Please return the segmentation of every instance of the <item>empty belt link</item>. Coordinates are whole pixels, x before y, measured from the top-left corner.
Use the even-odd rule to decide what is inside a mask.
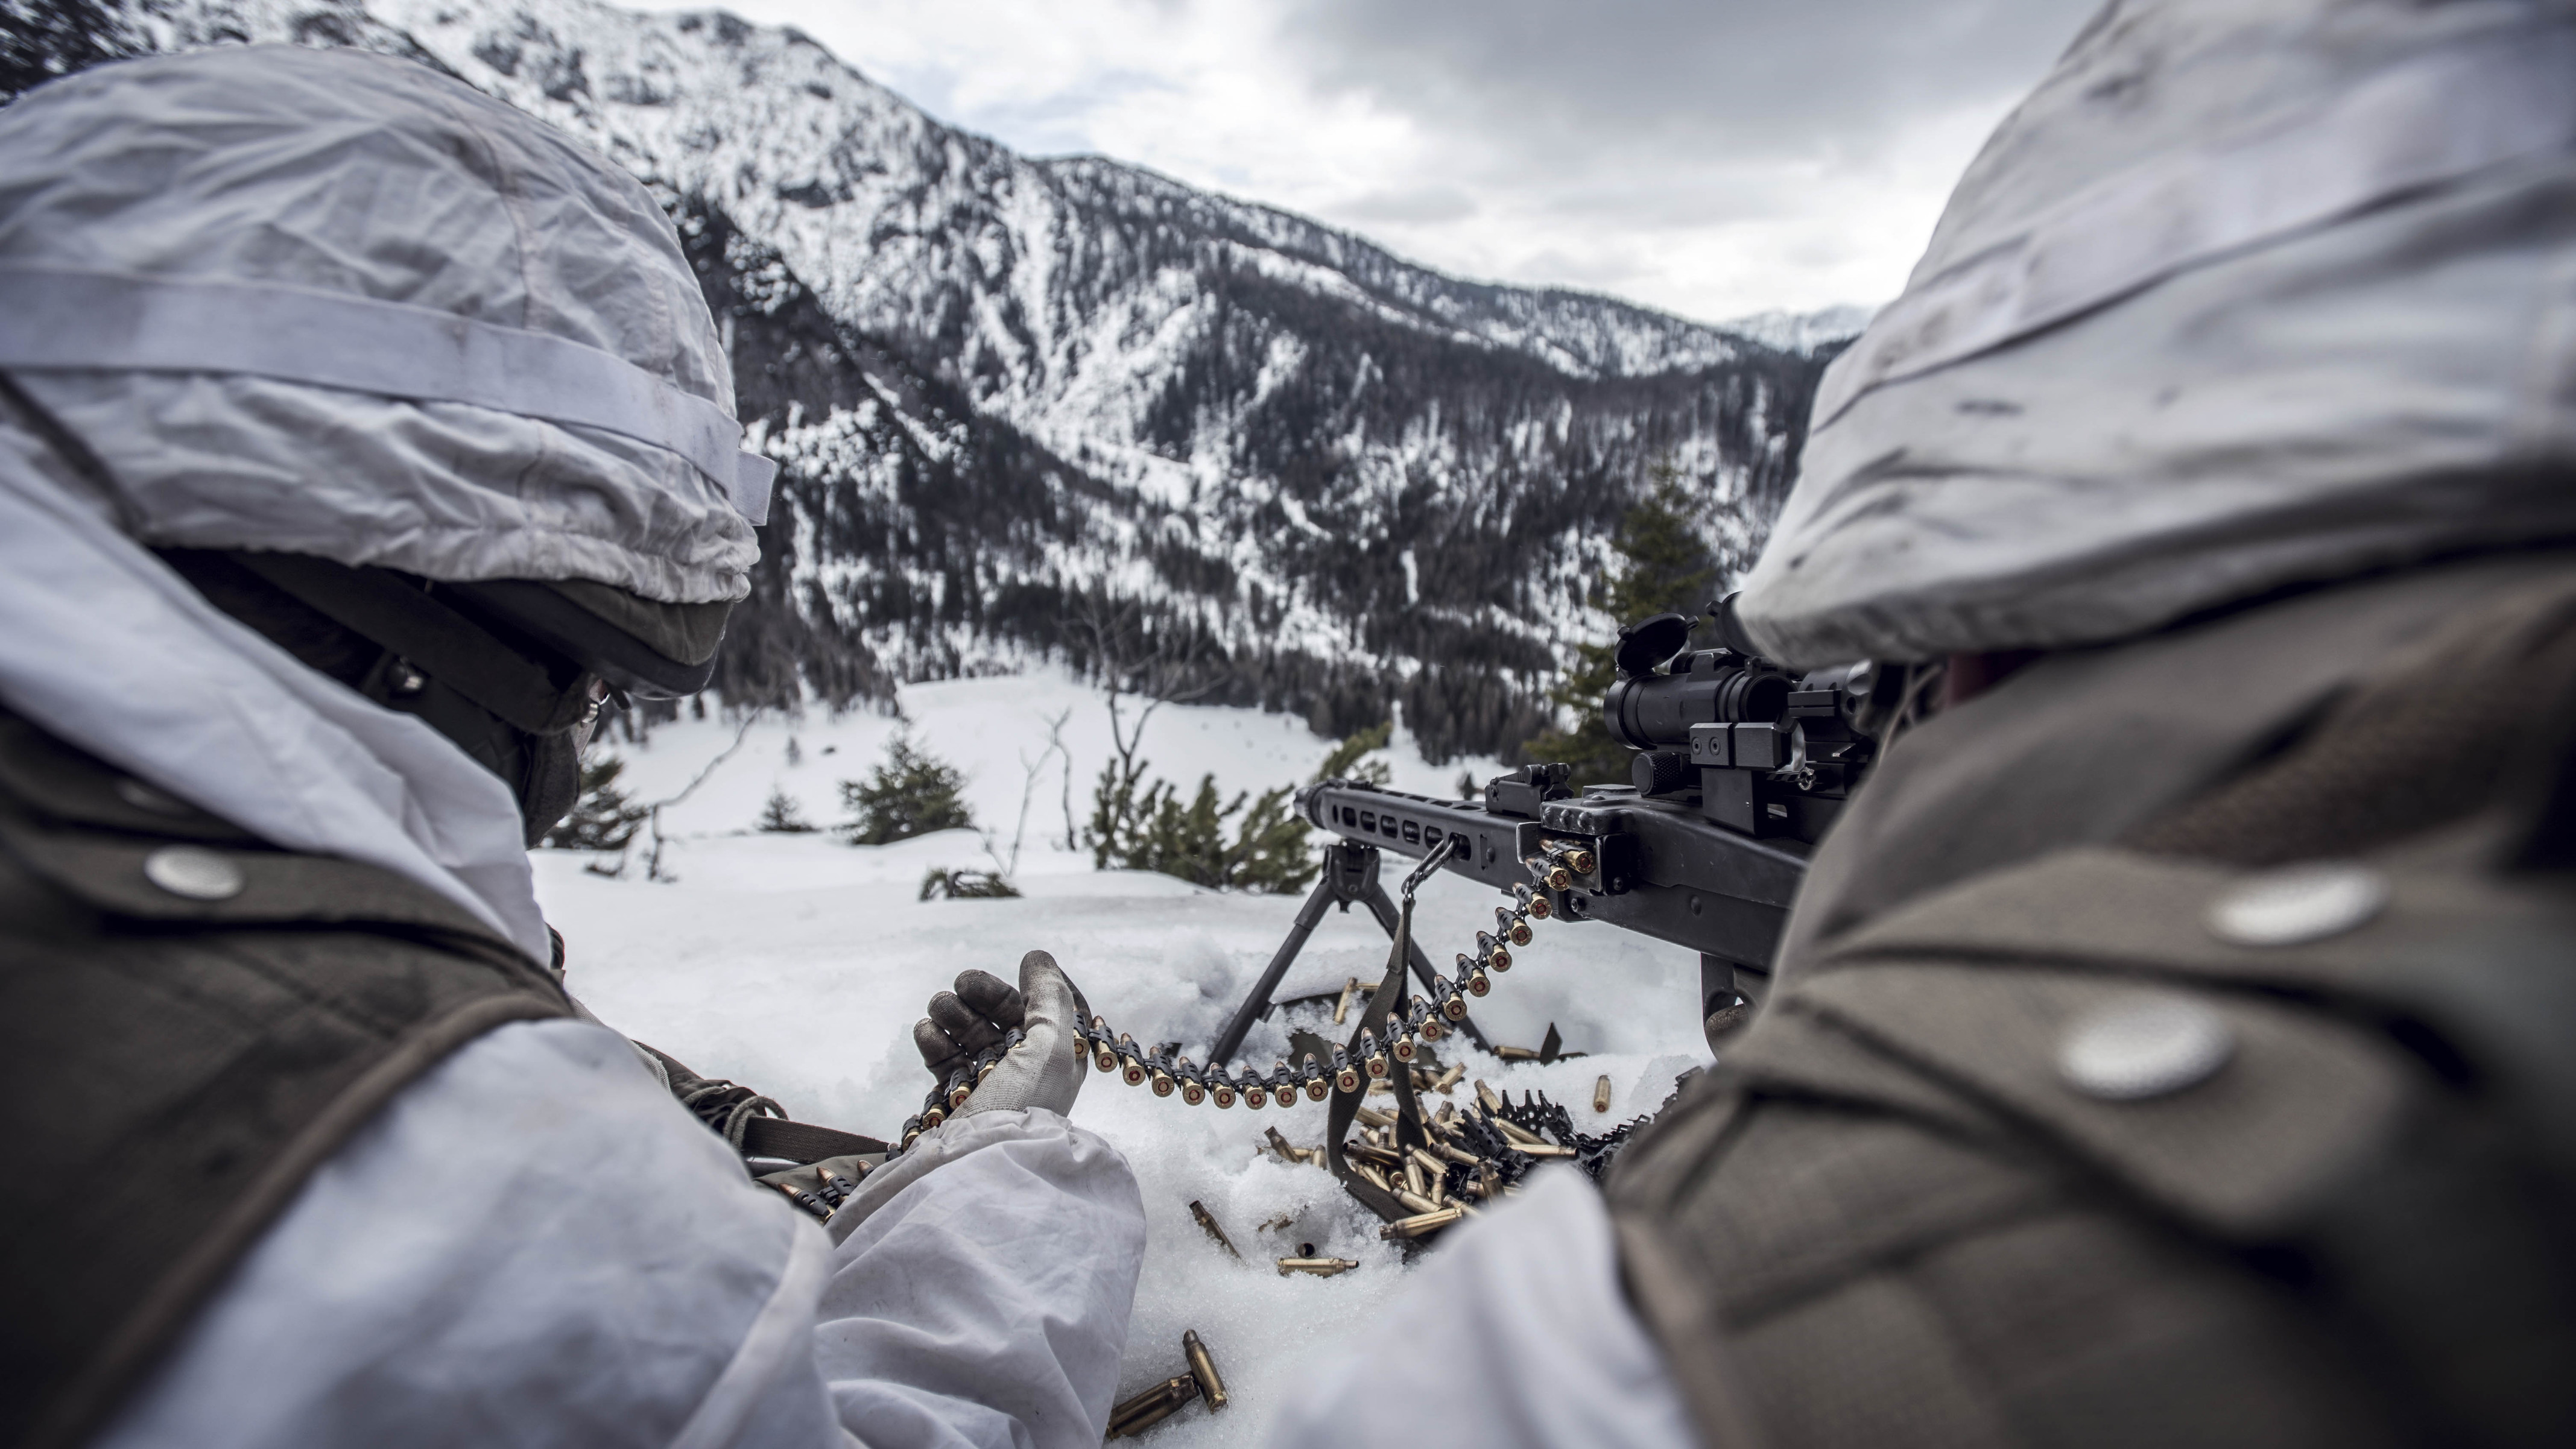
[[[1221,1064],[1198,1065],[1164,1050],[1150,1051],[1097,1015],[1076,1027],[1076,1050],[1103,1073],[1116,1073],[1130,1086],[1148,1085],[1159,1098],[1178,1095],[1186,1106],[1212,1101],[1222,1110],[1240,1101],[1250,1108],[1295,1106],[1300,1097],[1321,1102],[1336,1088],[1353,1092],[1417,1058],[1421,1044],[1439,1041],[1467,1014],[1467,998],[1482,998],[1492,990],[1491,973],[1506,973],[1512,965],[1510,948],[1529,944],[1531,920],[1550,920],[1553,912],[1547,891],[1571,888],[1571,874],[1587,874],[1595,862],[1589,850],[1552,843],[1546,855],[1523,862],[1538,885],[1514,885],[1512,906],[1497,906],[1494,932],[1477,931],[1477,954],[1457,954],[1457,980],[1435,974],[1428,995],[1408,994],[1389,1017],[1387,1038],[1363,1030],[1358,1057],[1336,1046],[1327,1062],[1310,1052],[1297,1065],[1278,1060],[1266,1075],[1251,1068],[1232,1073]],[[907,1150],[919,1136],[954,1115],[1023,1034],[1015,1030],[931,1092],[920,1114],[906,1121],[889,1156]]]

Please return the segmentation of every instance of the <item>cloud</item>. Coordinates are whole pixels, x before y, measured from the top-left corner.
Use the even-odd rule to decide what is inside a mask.
[[[796,26],[935,115],[1035,154],[1099,153],[1356,230],[1424,264],[1478,279],[1599,289],[1699,318],[1887,299],[1900,287],[1952,184],[1985,136],[2077,31],[2099,0],[1044,0],[734,0],[747,19]]]

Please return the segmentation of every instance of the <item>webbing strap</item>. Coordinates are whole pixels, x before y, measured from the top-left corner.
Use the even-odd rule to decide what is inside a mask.
[[[572,688],[558,687],[542,667],[423,591],[382,570],[354,567],[305,555],[242,551],[228,555],[246,568],[376,644],[409,661],[516,728],[535,735],[553,735],[575,726],[592,703],[577,678]]]
[[[279,283],[165,277],[21,264],[0,266],[0,367],[237,373],[413,400],[455,402],[548,421],[597,428],[665,449],[691,462],[755,526],[765,521],[775,462],[740,449],[742,427],[724,408],[605,350],[556,335],[482,322],[437,309]]]
[[[782,1159],[804,1164],[834,1157],[888,1152],[888,1143],[864,1135],[782,1118],[760,1116],[748,1120],[740,1148],[747,1157]]]

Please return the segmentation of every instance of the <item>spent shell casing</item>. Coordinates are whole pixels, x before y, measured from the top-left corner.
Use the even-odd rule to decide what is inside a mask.
[[[1193,1329],[1184,1329],[1183,1348],[1200,1392],[1212,1412],[1225,1408],[1229,1398],[1204,1342]]]
[[[1417,1238],[1436,1232],[1461,1220],[1465,1213],[1460,1206],[1454,1205],[1447,1208],[1437,1209],[1389,1222],[1381,1226],[1379,1234],[1382,1240],[1400,1240]]]
[[[1191,1214],[1206,1233],[1232,1256],[1240,1259],[1241,1255],[1222,1228],[1200,1200],[1190,1200],[1189,1207]]]
[[[1407,1160],[1402,1167],[1405,1189],[1415,1195],[1427,1199],[1429,1186],[1428,1180],[1417,1163]]]
[[[1393,1192],[1393,1186],[1384,1173],[1372,1164],[1353,1160],[1345,1159],[1352,1171],[1371,1183],[1382,1192]]]
[[[1355,1119],[1365,1127],[1380,1128],[1394,1126],[1396,1118],[1392,1115],[1363,1104],[1356,1109]]]
[[[1348,978],[1336,1004],[1332,1019],[1333,1024],[1338,1025],[1344,1024],[1353,999],[1358,993],[1360,983],[1357,976]]]
[[[1161,1421],[1197,1395],[1197,1385],[1192,1374],[1185,1373],[1148,1388],[1113,1408],[1105,1437],[1111,1439],[1133,1436]]]
[[[1278,1272],[1282,1276],[1298,1273],[1327,1277],[1349,1271],[1361,1265],[1358,1261],[1327,1257],[1282,1257],[1276,1260]]]
[[[1473,1085],[1479,1105],[1488,1113],[1498,1117],[1504,1109],[1504,1104],[1487,1084],[1478,1078]]]
[[[1516,1046],[1499,1045],[1494,1048],[1495,1056],[1506,1062],[1529,1062],[1538,1060],[1540,1054],[1536,1049]]]
[[[1431,1090],[1446,1094],[1463,1079],[1465,1068],[1463,1063],[1453,1063],[1434,1080]]]
[[[1610,1076],[1602,1075],[1597,1078],[1593,1096],[1593,1110],[1597,1113],[1605,1113],[1610,1109],[1612,1086]]]
[[[1441,1211],[1441,1205],[1435,1202],[1425,1193],[1405,1187],[1396,1189],[1392,1194],[1398,1202],[1416,1214],[1429,1214]]]
[[[1407,1156],[1432,1181],[1446,1174],[1443,1160],[1424,1147],[1407,1148]]]

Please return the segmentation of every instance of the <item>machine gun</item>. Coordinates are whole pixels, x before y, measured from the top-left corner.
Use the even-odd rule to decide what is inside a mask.
[[[1366,904],[1392,935],[1398,914],[1377,881],[1380,851],[1422,857],[1454,839],[1444,867],[1508,894],[1530,886],[1560,920],[1604,922],[1695,949],[1702,960],[1701,1016],[1712,1045],[1742,1023],[1767,988],[1773,954],[1812,849],[1866,771],[1883,730],[1903,704],[1904,678],[1866,663],[1794,676],[1759,656],[1735,623],[1733,595],[1708,609],[1719,647],[1691,650],[1692,616],[1664,614],[1623,629],[1614,658],[1620,676],[1603,699],[1603,719],[1613,737],[1634,752],[1630,784],[1568,788],[1565,764],[1529,765],[1490,780],[1479,799],[1452,801],[1402,793],[1359,782],[1326,781],[1300,791],[1296,807],[1311,824],[1342,837],[1328,845],[1324,872],[1288,937],[1213,1048],[1214,1062],[1230,1062],[1327,907]],[[1427,992],[1438,978],[1418,945],[1411,945],[1409,969]],[[1459,1028],[1485,1045],[1471,1020]]]

